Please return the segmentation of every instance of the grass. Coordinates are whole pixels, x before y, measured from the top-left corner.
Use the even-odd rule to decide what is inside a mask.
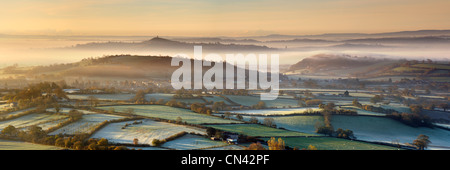
[[[13,141],[0,139],[0,150],[57,150],[64,149],[55,146],[43,145],[30,143],[17,141]]]
[[[9,120],[0,122],[0,130],[1,130],[9,125],[12,125],[17,128],[25,128],[33,125],[37,125],[47,123],[54,121],[57,121],[68,117],[63,115],[47,114],[39,114],[35,113],[35,114],[26,115],[24,116]],[[55,125],[58,123],[54,124]]]
[[[125,118],[121,116],[102,114],[87,114],[82,116],[82,119],[79,120],[75,122],[69,124],[50,133],[48,134],[50,135],[67,134],[71,135],[83,133],[91,133],[91,132],[96,129],[94,128],[104,121],[108,121],[111,120]]]
[[[354,116],[332,115],[331,122],[335,130],[339,128],[352,130],[355,136],[360,140],[384,142],[389,142],[410,143],[417,138],[418,135],[423,134],[429,136],[432,143],[437,149],[439,146],[450,147],[450,131],[438,128],[428,128],[422,127],[416,128],[408,126],[400,122],[388,118],[377,116],[378,117],[370,116]],[[315,133],[316,127],[315,129],[316,123],[323,124],[323,116],[309,116],[298,115],[294,116],[286,116],[272,117],[277,126],[293,131],[308,133]],[[266,116],[255,116],[261,123]],[[230,126],[229,130],[239,133],[242,131],[237,128],[233,130]],[[243,116],[245,120],[249,120],[252,116]]]
[[[16,116],[24,113],[31,110],[35,109],[35,107],[31,108],[30,108],[16,111],[3,114],[0,114],[0,118],[7,118],[9,116]]]
[[[364,110],[359,108],[355,106],[341,106],[343,109],[352,110],[356,111],[358,115],[364,115],[379,116],[384,116],[387,114],[381,113],[380,113]]]
[[[195,135],[187,134],[183,136],[171,141],[164,143],[161,147],[169,148],[179,150],[191,150],[195,149],[212,148],[216,147],[227,146],[228,144],[224,142],[218,141],[214,141],[204,137]]]
[[[286,130],[274,128],[269,127],[257,124],[235,124],[231,125],[207,125],[207,127],[213,127],[213,128],[225,131],[242,134],[249,136],[261,137],[290,136],[319,136],[316,134],[311,134],[305,133]]]
[[[293,148],[295,147],[301,149],[306,148],[310,145],[314,146],[319,150],[397,150],[398,148],[382,145],[380,145],[368,143],[357,141],[353,141],[344,139],[329,137],[291,137],[287,138],[281,138],[285,141],[285,145]],[[261,138],[266,141],[270,139],[271,138]]]
[[[137,120],[143,123],[132,125],[134,121],[130,121],[117,123],[112,123],[103,128],[95,133],[91,138],[105,138],[114,143],[121,143],[132,144],[134,139],[137,138],[139,144],[147,144],[152,145],[153,139],[163,140],[171,136],[184,131],[189,133],[192,132],[199,134],[206,134],[206,130],[191,127],[187,126],[173,124],[162,122],[158,122],[146,119],[144,120]],[[121,128],[126,124],[130,124],[125,129]]]
[[[220,118],[211,116],[204,114],[199,114],[186,109],[172,107],[159,105],[122,105],[118,106],[114,106],[96,107],[100,109],[108,110],[113,107],[115,111],[122,112],[129,108],[134,109],[134,114],[142,116],[171,120],[175,120],[179,117],[183,120],[181,121],[193,124],[214,123],[241,123],[240,121],[232,120],[227,120]]]
[[[317,107],[306,107],[304,108],[295,108],[277,109],[269,109],[251,110],[242,110],[230,111],[228,112],[233,113],[245,115],[283,115],[296,114],[305,113],[309,111],[318,111],[322,110]],[[222,112],[226,112],[228,111],[224,111]]]
[[[423,68],[407,67],[397,67],[393,69],[392,70],[392,71],[397,72],[423,72],[427,70]]]
[[[265,103],[267,107],[272,107],[281,108],[290,106],[294,107],[298,106],[298,102],[297,100],[282,98],[278,98],[274,100],[269,100],[263,101],[265,100],[260,100],[260,97],[258,96],[246,96],[228,95],[224,95],[228,98],[234,102],[245,106],[250,106],[255,105],[260,101],[266,102]]]
[[[390,142],[397,141],[401,143],[410,143],[417,138],[420,134],[423,134],[429,136],[433,146],[439,146],[450,147],[450,131],[438,128],[433,128],[419,127],[417,128],[409,126],[397,121],[387,118],[383,117],[363,116],[336,116],[332,116],[331,123],[335,129],[339,128],[352,130],[357,139],[369,141]]]
[[[173,98],[174,94],[155,93],[154,93],[150,94],[146,94],[145,96],[146,100],[150,101],[151,99],[155,99],[155,101],[162,99],[166,102],[170,101],[170,100],[174,99],[179,102],[183,102],[187,104],[198,103],[204,103],[204,101],[203,100],[199,98],[185,99],[177,99]]]
[[[134,97],[136,95],[134,94],[68,94],[70,95],[66,95],[71,99],[77,99],[84,100],[88,99],[89,96],[93,96],[99,99],[100,100],[110,100],[114,101],[123,100],[128,100]]]
[[[316,129],[315,130],[315,125],[317,122],[323,124],[323,116],[314,116],[304,115],[301,115],[297,116],[287,116],[271,117],[279,128],[280,127],[293,131],[295,131],[314,134]],[[267,118],[264,116],[244,116],[243,115],[244,119],[248,121],[251,117],[255,117],[259,122],[263,122],[264,118]]]
[[[223,98],[219,96],[210,95],[212,96],[210,96],[203,96],[204,99],[208,101],[217,102],[221,102],[222,100],[225,104],[230,105],[232,104]]]
[[[446,70],[450,70],[450,65],[438,64],[416,64],[411,66],[415,67],[426,68],[428,69],[429,68],[443,69]]]

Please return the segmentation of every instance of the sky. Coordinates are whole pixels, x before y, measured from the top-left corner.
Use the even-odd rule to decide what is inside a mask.
[[[427,29],[450,29],[450,0],[444,0],[307,0],[189,0],[82,0],[6,0],[1,2],[0,9],[0,34],[78,35],[150,35],[183,36],[249,36],[275,34],[284,34],[297,35],[331,33],[371,33],[420,30]]]

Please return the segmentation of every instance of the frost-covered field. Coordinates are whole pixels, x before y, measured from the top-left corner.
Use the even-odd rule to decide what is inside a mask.
[[[5,121],[1,121],[0,124],[0,130],[1,130],[9,125],[12,125],[17,128],[25,128],[33,125],[37,125],[54,121],[67,118],[68,117],[63,115],[45,114],[29,114],[31,115],[27,115],[19,117],[15,119]]]
[[[411,109],[408,107],[401,104],[395,103],[391,103],[388,105],[381,105],[382,108],[387,109],[392,109],[397,111],[401,113],[411,113]]]
[[[201,134],[206,134],[206,130],[187,126],[173,124],[162,122],[158,122],[146,119],[144,120],[139,120],[136,122],[142,121],[142,124],[132,124],[135,121],[131,121],[116,123],[112,123],[93,134],[92,138],[104,138],[111,142],[116,143],[123,143],[132,144],[134,139],[137,138],[139,144],[147,144],[151,145],[154,138],[155,139],[162,140],[167,138],[171,136],[184,131],[189,133],[190,132]],[[131,124],[124,129],[121,128],[126,124]]]
[[[429,136],[435,149],[441,147],[441,148],[450,147],[450,131],[438,128],[427,128],[423,127],[415,128],[389,118],[369,116],[351,116],[333,115],[331,119],[331,123],[335,129],[339,128],[352,130],[357,139],[371,141],[389,142],[410,143],[417,138],[418,135],[423,134]],[[308,133],[315,133],[317,123],[318,124],[323,124],[323,116],[307,116],[299,115],[297,116],[278,116],[272,117],[276,125],[283,128],[294,131]],[[252,117],[258,118],[259,122],[263,122],[265,116],[251,116],[243,115],[244,120],[248,120]]]
[[[36,125],[42,128],[42,130],[48,130],[48,129],[56,126],[60,123],[62,123],[69,120],[70,118],[68,117],[67,117],[53,121],[46,122],[39,124]]]
[[[2,111],[6,110],[10,108],[10,104],[0,104],[0,111]]]
[[[89,133],[93,131],[95,127],[99,125],[101,122],[124,118],[124,117],[120,116],[104,114],[85,114],[87,115],[83,115],[82,119],[81,119],[76,122],[71,123],[61,128],[60,128],[53,132],[49,133],[49,135],[65,134],[72,135],[82,133]]]
[[[86,110],[82,110],[69,108],[60,108],[59,113],[63,113],[67,114],[70,112],[68,111],[75,110],[76,110],[84,114],[96,114],[97,112],[90,111]],[[56,112],[55,108],[49,108],[45,110],[48,112]]]
[[[251,110],[242,110],[230,111],[230,113],[240,114],[245,115],[267,115],[265,116],[272,115],[285,115],[294,114],[303,113],[311,111],[318,111],[322,110],[317,107],[305,107],[303,108],[294,108],[276,109],[269,109]]]
[[[111,106],[97,107],[98,109],[109,110],[110,108],[114,108],[114,110],[122,112],[129,108],[133,109],[136,115],[152,117],[171,120],[176,120],[179,116],[183,122],[185,121],[188,123],[198,124],[207,123],[240,123],[240,121],[231,120],[227,120],[220,118],[215,117],[204,114],[198,114],[186,109],[176,108],[167,106],[155,105],[122,105],[118,106]]]
[[[217,147],[229,145],[227,143],[219,141],[214,141],[207,138],[195,135],[187,134],[183,136],[174,140],[167,142],[162,145],[162,147],[180,150],[186,150],[199,149]]]
[[[0,118],[4,118],[3,117],[5,118],[9,116],[13,116],[22,114],[28,111],[35,109],[34,107],[32,108],[30,108],[21,110],[8,113],[4,114],[0,114]]]
[[[362,140],[373,141],[377,141],[390,142],[397,141],[401,143],[410,143],[414,140],[421,134],[427,135],[432,143],[431,145],[438,146],[450,147],[450,131],[438,128],[431,128],[421,127],[417,128],[411,127],[397,121],[387,118],[382,117],[360,116],[333,116],[331,123],[335,129],[339,128],[352,130],[357,138]]]

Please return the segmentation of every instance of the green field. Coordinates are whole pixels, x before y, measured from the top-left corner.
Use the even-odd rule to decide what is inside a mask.
[[[61,148],[54,146],[43,145],[30,143],[17,141],[13,141],[0,139],[0,150],[59,150],[64,148]]]
[[[183,102],[187,104],[198,103],[204,103],[204,102],[201,98],[183,99],[177,99],[173,98],[174,94],[155,93],[153,93],[151,94],[146,94],[145,96],[146,100],[151,101],[149,100],[155,99],[153,100],[157,101],[161,99],[162,99],[166,102],[167,102],[174,99],[175,100],[178,102]]]
[[[125,110],[130,108],[134,110],[134,114],[142,116],[158,118],[172,120],[177,120],[178,117],[182,118],[183,123],[185,121],[188,123],[196,124],[211,123],[242,123],[239,121],[231,120],[227,120],[220,118],[211,116],[204,114],[199,114],[186,109],[172,107],[159,105],[121,105],[119,106],[112,106],[96,107],[99,109],[108,110],[112,108],[116,111],[120,112],[124,112]]]
[[[397,150],[398,148],[382,145],[380,145],[368,143],[357,141],[353,141],[344,139],[329,137],[291,137],[287,138],[281,138],[285,141],[285,145],[293,148],[295,147],[299,149],[307,148],[310,144],[311,145],[315,146],[318,150]],[[271,138],[261,138],[266,141],[270,139]]]
[[[378,116],[354,116],[332,115],[331,122],[335,130],[339,128],[352,130],[356,138],[360,140],[384,142],[392,142],[396,141],[400,143],[411,143],[418,135],[423,134],[429,136],[434,148],[443,148],[450,147],[450,131],[438,128],[427,128],[423,127],[415,128],[389,118]],[[309,116],[297,115],[295,116],[278,116],[272,117],[275,123],[278,127],[282,127],[289,130],[307,133],[315,133],[316,127],[315,129],[316,124],[323,124],[323,116]],[[261,123],[266,116],[243,116],[245,121],[253,117],[257,118]]]
[[[213,128],[225,131],[242,134],[249,136],[267,137],[284,136],[320,136],[317,134],[311,134],[292,131],[274,128],[269,127],[257,124],[233,124],[231,125],[205,125],[208,127],[213,127]]]
[[[230,105],[232,104],[223,98],[219,96],[216,96],[212,95],[210,96],[203,96],[203,99],[208,100],[206,101],[219,102],[223,101],[225,104]]]
[[[392,70],[392,71],[397,72],[423,72],[427,70],[423,68],[409,67],[398,67],[393,69]]]
[[[294,116],[275,116],[270,118],[273,118],[275,123],[278,127],[282,127],[289,130],[308,133],[315,133],[315,124],[318,123],[323,124],[323,116],[317,116],[301,115],[298,115]],[[250,116],[244,115],[243,117],[245,121],[249,121],[251,117],[257,118],[259,122],[263,122],[266,117],[267,116]]]
[[[438,64],[416,64],[411,66],[416,67],[425,68],[429,69],[427,68],[433,68],[446,70],[450,70],[450,65]]]

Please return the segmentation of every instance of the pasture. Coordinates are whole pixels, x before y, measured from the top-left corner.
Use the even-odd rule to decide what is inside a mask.
[[[204,137],[195,135],[187,134],[183,136],[171,141],[164,143],[161,147],[174,149],[179,150],[186,150],[201,149],[214,148],[218,147],[227,146],[228,144],[224,142],[220,141],[214,141]]]
[[[147,144],[152,145],[152,141],[155,139],[162,140],[167,138],[171,136],[184,131],[189,133],[191,132],[205,135],[207,130],[186,126],[173,124],[162,122],[158,122],[148,119],[135,121],[137,122],[143,121],[139,124],[133,124],[134,121],[129,121],[109,124],[103,128],[92,135],[91,138],[104,138],[113,143],[133,144],[133,140],[136,138],[139,144]],[[125,124],[130,124],[127,127],[123,128]]]
[[[52,126],[56,126],[62,119],[65,119],[69,117],[62,115],[51,114],[37,113],[33,113],[35,114],[31,114],[23,116],[13,119],[4,121],[0,121],[0,131],[6,127],[10,125],[12,125],[17,128],[22,128],[26,131],[26,128],[31,126],[34,125],[38,125],[43,124],[44,126],[44,131]]]
[[[6,140],[0,139],[0,150],[57,150],[64,149],[59,147],[46,145],[37,144],[25,142],[16,141]]]
[[[397,150],[398,148],[382,145],[368,143],[337,138],[329,137],[290,137],[288,138],[281,138],[285,141],[285,145],[293,148],[295,147],[299,149],[306,149],[310,145],[315,146],[319,150]],[[267,141],[271,138],[262,138],[263,140]]]
[[[85,114],[87,115],[83,115],[81,119],[75,122],[69,124],[50,133],[48,134],[51,135],[65,134],[72,135],[84,133],[89,133],[93,132],[98,125],[103,122],[117,119],[121,119],[125,117],[120,116],[104,114]]]
[[[269,127],[257,124],[230,124],[228,125],[224,124],[222,125],[207,125],[205,126],[225,131],[230,132],[242,134],[249,136],[262,137],[289,136],[319,136],[316,134],[311,134],[305,133],[286,130],[274,128]]]
[[[281,115],[300,114],[310,112],[318,111],[322,110],[317,107],[304,107],[302,108],[293,108],[275,109],[269,109],[251,110],[241,110],[229,111],[229,112],[234,114],[249,115],[260,115],[264,116],[275,115]],[[224,111],[222,112],[226,112],[228,111]]]
[[[227,120],[220,118],[211,116],[204,114],[200,114],[190,111],[192,110],[159,105],[120,105],[118,106],[112,106],[96,107],[99,109],[108,110],[112,108],[116,111],[123,112],[128,109],[133,109],[136,115],[149,117],[165,119],[170,120],[175,120],[179,117],[183,120],[181,121],[194,124],[213,123],[241,123],[240,121],[232,120]]]

